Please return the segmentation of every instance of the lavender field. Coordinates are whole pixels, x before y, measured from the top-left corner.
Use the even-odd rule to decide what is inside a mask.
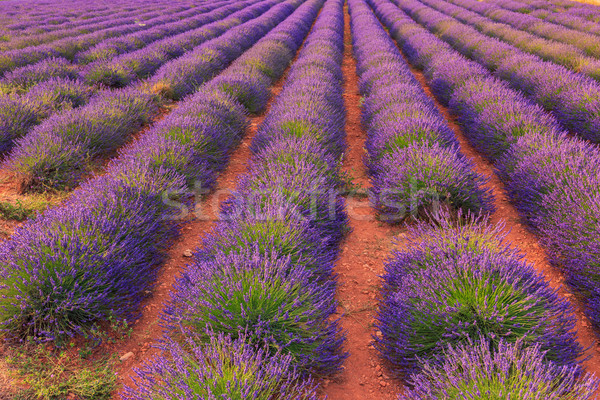
[[[61,0],[0,0],[0,400],[277,400],[451,399],[572,400],[596,399],[600,390],[600,5],[564,0],[116,0],[112,2]]]

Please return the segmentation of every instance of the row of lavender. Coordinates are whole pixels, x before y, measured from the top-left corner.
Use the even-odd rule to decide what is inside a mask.
[[[434,211],[431,205],[461,209],[475,213],[488,213],[493,211],[491,192],[483,187],[486,179],[473,171],[473,164],[460,153],[457,140],[432,101],[423,91],[395,46],[366,5],[357,2],[352,9],[353,46],[357,64],[357,73],[360,78],[359,87],[364,99],[363,108],[363,121],[368,137],[366,144],[368,169],[372,177],[374,201],[381,219],[391,222],[398,222],[410,216],[414,217]]]
[[[282,90],[260,127],[252,143],[253,156],[248,171],[242,176],[235,191],[222,207],[221,221],[196,253],[194,261],[179,280],[163,318],[169,330],[161,346],[164,354],[140,370],[137,386],[124,396],[129,399],[175,399],[183,395],[189,398],[317,399],[310,374],[328,374],[338,370],[345,356],[341,351],[343,340],[336,321],[331,320],[335,312],[333,264],[339,243],[348,225],[343,200],[338,193],[342,182],[337,161],[344,149],[344,107],[342,99],[343,0],[328,0],[290,71]],[[250,84],[244,87],[245,99],[259,102],[261,94]]]
[[[524,52],[508,44],[480,33],[475,29],[459,22],[453,18],[428,7],[416,0],[403,0],[397,3],[408,14],[431,31],[439,33],[442,39],[449,43],[464,55],[485,66],[546,109],[552,112],[565,128],[582,137],[595,143],[600,143],[600,84],[592,79],[550,62],[544,61],[538,57]],[[439,2],[426,0],[430,3],[438,4]]]
[[[491,226],[485,218],[464,217],[465,213],[484,214],[490,211],[489,198],[474,205],[459,201],[467,196],[483,199],[486,194],[480,186],[481,178],[471,171],[472,166],[461,158],[461,163],[442,157],[421,156],[418,150],[429,147],[440,152],[441,145],[459,153],[455,138],[402,59],[396,46],[363,0],[349,0],[351,21],[361,91],[365,97],[363,116],[368,135],[369,163],[379,164],[373,179],[375,190],[380,191],[378,173],[406,175],[404,181],[425,182],[413,195],[422,207],[430,208],[440,199],[448,204],[446,211],[427,214],[434,219],[434,224],[420,223],[411,228],[409,245],[406,250],[394,252],[387,263],[376,326],[383,335],[375,337],[376,346],[397,375],[407,378],[411,388],[403,396],[410,399],[471,398],[483,399],[540,396],[547,398],[591,398],[598,384],[591,376],[577,382],[582,372],[578,360],[583,350],[576,340],[573,311],[567,301],[560,299],[539,274],[505,243],[501,226]],[[436,167],[446,173],[421,180],[422,173]],[[410,162],[420,164],[411,171],[402,152],[418,153]],[[389,151],[389,162],[376,163],[381,150]],[[402,193],[407,185],[389,185],[391,192]],[[382,137],[389,138],[383,143],[373,146]],[[437,192],[453,194],[441,199]],[[392,123],[379,123],[382,116]],[[375,8],[386,8],[383,0]]]
[[[146,297],[154,281],[156,270],[168,245],[177,234],[179,209],[172,206],[173,201],[185,201],[193,183],[209,189],[214,183],[216,173],[222,168],[232,149],[239,141],[246,127],[246,109],[236,100],[239,76],[260,75],[257,80],[265,85],[281,73],[276,63],[290,59],[299,41],[293,34],[315,10],[298,10],[305,19],[293,18],[237,61],[213,84],[207,83],[194,95],[185,100],[179,108],[125,149],[109,165],[103,174],[86,182],[72,194],[65,204],[47,211],[22,226],[0,248],[1,282],[0,320],[3,330],[18,337],[31,336],[40,340],[56,340],[88,330],[90,325],[110,317],[134,319],[140,302]],[[278,5],[253,23],[255,31],[284,19],[302,2],[294,0]],[[229,38],[236,46],[244,38],[234,36]],[[255,68],[265,62],[265,71]]]
[[[29,47],[12,49],[13,50],[3,51],[0,55],[0,75],[15,68],[34,63],[46,58],[60,56],[71,59],[74,57],[77,52],[84,50],[96,44],[105,39],[133,32],[137,30],[141,30],[145,28],[143,24],[135,23],[136,19],[135,15],[140,12],[132,11],[130,16],[121,19],[116,26],[91,32],[87,34],[73,37],[66,37],[47,44],[45,43]],[[147,14],[145,18],[161,18],[161,12],[152,12]],[[177,10],[178,6],[171,5],[166,7]]]
[[[124,143],[137,127],[151,118],[161,100],[160,96],[151,95],[152,89],[142,82],[137,86],[115,91],[104,91],[95,96],[87,105],[56,114],[33,129],[16,142],[14,137],[6,137],[7,146],[15,146],[3,165],[18,174],[23,190],[40,191],[72,188],[87,174],[93,158],[109,153]],[[297,1],[290,1],[280,4],[280,0],[267,0],[245,8],[229,17],[234,19],[234,27],[207,33],[207,39],[216,36],[194,49],[196,58],[177,59],[164,65],[166,72],[173,66],[184,66],[194,74],[176,75],[170,83],[184,87],[178,92],[181,96],[194,92],[202,83],[223,69],[256,41],[292,12]],[[132,108],[124,99],[130,97],[139,106]],[[15,130],[8,129],[9,133],[14,134]]]
[[[505,9],[525,14],[547,21],[564,26],[568,28],[597,35],[600,35],[600,26],[592,20],[587,18],[566,12],[558,12],[551,8],[547,7],[548,3],[542,0],[525,1],[505,0],[487,0],[486,2]],[[599,12],[596,16],[600,16]]]
[[[600,80],[600,60],[589,56],[582,50],[573,45],[542,38],[536,35],[514,28],[507,24],[494,21],[466,8],[471,6],[473,2],[469,0],[456,0],[452,2],[443,2],[427,0],[420,1],[435,9],[453,17],[462,22],[475,28],[486,35],[497,38],[514,46],[524,51],[538,56],[543,59],[562,65],[574,71],[587,75],[596,80]]]
[[[600,57],[600,46],[599,37],[593,34],[578,31],[564,27],[560,25],[543,21],[533,16],[507,10],[490,3],[482,2],[474,2],[469,5],[469,8],[476,12],[499,22],[502,22],[545,38],[573,45],[581,49],[591,56]],[[449,1],[456,2],[454,0]]]
[[[115,1],[110,4],[92,1],[86,2],[58,1],[54,0],[43,2],[21,2],[8,0],[0,3],[2,29],[12,35],[18,36],[53,30],[59,30],[78,25],[83,21],[94,23],[112,14],[135,10],[140,3],[134,4],[125,0]],[[159,6],[158,2],[152,4]]]
[[[26,135],[34,127],[53,115],[57,118],[60,111],[86,105],[96,88],[80,80],[77,67],[64,59],[52,58],[36,64],[15,70],[6,75],[0,82],[0,88],[18,93],[0,97],[0,152],[4,153],[13,147],[15,141]],[[275,1],[262,2],[253,6],[251,1],[224,6],[207,13],[202,17],[201,23],[206,26],[191,30],[197,35],[193,41],[180,35],[160,41],[156,47],[146,49],[149,51],[130,58],[131,62],[146,58],[149,53],[159,58],[154,64],[156,69],[171,59],[181,55],[190,48],[201,45],[225,32],[230,28],[255,18],[275,3]],[[98,105],[69,113],[80,119],[88,108],[98,109]],[[99,105],[111,100],[102,101],[102,98],[111,97],[112,93],[100,92],[97,97]],[[38,130],[52,129],[53,121],[41,125]],[[160,52],[161,48],[170,49],[169,58]],[[145,119],[153,114],[154,108],[146,109]],[[17,94],[24,90],[26,94]],[[126,125],[133,122],[124,121]],[[221,20],[230,14],[229,18]],[[224,24],[223,21],[232,21]]]
[[[152,5],[141,3],[136,5],[126,2],[114,2],[108,6],[95,3],[69,3],[68,8],[58,7],[55,2],[50,9],[45,9],[44,5],[37,3],[34,11],[24,7],[18,7],[24,3],[17,4],[13,2],[3,1],[0,5],[0,48],[4,50],[18,45],[22,40],[27,42],[27,38],[39,36],[43,38],[45,33],[68,30],[75,28],[80,30],[82,34],[86,33],[98,23],[109,21],[111,16],[117,18],[126,15],[135,9],[141,10],[140,5],[146,11],[161,9],[160,3],[152,3]],[[30,7],[35,3],[27,3]],[[53,40],[51,34],[48,40]]]
[[[6,93],[24,93],[33,85],[52,78],[78,78],[91,84],[100,83],[106,83],[109,87],[111,82],[106,82],[92,73],[93,68],[84,66],[88,63],[101,60],[107,61],[120,54],[143,48],[159,40],[149,51],[156,51],[160,49],[157,45],[174,47],[178,45],[182,46],[186,44],[181,42],[179,34],[193,30],[197,31],[205,25],[222,19],[228,15],[244,8],[250,2],[237,2],[233,4],[229,2],[219,2],[209,6],[194,8],[194,13],[199,12],[198,16],[189,16],[180,21],[181,14],[158,18],[145,23],[146,29],[117,37],[103,40],[91,48],[82,47],[80,52],[75,53],[75,64],[62,57],[51,57],[38,62],[20,67],[6,73],[0,80],[0,91]],[[188,46],[195,44],[191,42]],[[173,53],[173,57],[178,55]]]
[[[68,37],[83,35],[123,25],[128,25],[134,28],[141,29],[147,21],[158,17],[165,12],[177,13],[189,9],[190,4],[173,7],[166,4],[158,5],[141,3],[136,5],[135,10],[125,10],[119,12],[118,8],[111,14],[85,21],[72,27],[65,27],[49,32],[44,32],[44,25],[40,24],[41,32],[37,34],[24,34],[18,38],[0,43],[0,50],[4,51],[8,50],[19,49],[44,44]]]
[[[553,263],[564,270],[568,283],[585,301],[587,315],[596,327],[600,324],[600,295],[597,288],[599,251],[598,239],[600,230],[598,192],[597,180],[600,172],[600,153],[595,147],[560,130],[556,121],[517,92],[513,91],[502,82],[492,77],[478,64],[466,59],[417,24],[388,0],[370,1],[376,12],[413,63],[424,69],[434,93],[442,103],[449,104],[452,111],[458,116],[468,138],[478,150],[494,161],[512,199],[521,213],[537,232],[550,254]]]
[[[146,43],[137,50],[120,54],[109,42],[106,49],[104,43],[93,49],[91,54],[82,53],[79,61],[86,64],[88,55],[93,59],[97,50],[102,55],[99,59],[87,65],[81,69],[81,78],[91,84],[100,84],[111,87],[120,87],[125,86],[138,79],[142,79],[150,76],[168,62],[181,56],[208,40],[215,37],[247,20],[247,6],[257,3],[256,1],[248,2],[231,2],[208,13],[194,29],[186,28],[182,33]],[[105,50],[109,50],[109,54],[103,54]],[[122,54],[116,57],[112,56]]]
[[[600,22],[600,6],[587,3],[583,3],[578,1],[564,0],[554,0],[550,1],[538,0],[519,0],[522,2],[541,10],[550,11],[558,15],[571,16],[582,18],[588,21],[597,23]]]

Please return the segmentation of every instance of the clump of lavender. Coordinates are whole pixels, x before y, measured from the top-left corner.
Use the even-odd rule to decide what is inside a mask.
[[[487,246],[485,241],[472,241],[468,232],[455,234],[455,241],[439,238],[402,252],[397,252],[387,264],[381,305],[376,325],[384,335],[375,342],[383,356],[399,369],[400,374],[419,369],[419,358],[431,359],[448,345],[456,344],[483,337],[495,347],[502,341],[514,342],[520,340],[527,344],[538,344],[548,358],[562,365],[576,365],[583,348],[577,343],[573,329],[575,320],[569,303],[559,298],[556,293],[534,269],[517,255],[509,251],[498,251],[497,245]]]
[[[89,181],[69,199],[63,207],[53,208],[23,225],[0,249],[2,256],[0,267],[0,328],[16,337],[30,336],[40,341],[58,339],[86,331],[96,321],[105,320],[112,315],[120,319],[133,319],[137,314],[140,301],[147,296],[146,289],[152,285],[168,239],[177,235],[176,227],[167,221],[172,213],[162,201],[160,188],[169,187],[180,190],[186,184],[180,177],[168,171],[157,173],[126,177],[106,175],[99,179]]]
[[[409,251],[393,251],[390,262],[385,265],[386,271],[383,291],[392,293],[398,290],[405,275],[415,270],[429,268],[428,263],[441,248],[447,251],[464,251],[476,254],[486,251],[505,254],[514,257],[520,257],[519,253],[509,245],[505,239],[506,235],[503,224],[490,224],[488,215],[465,214],[460,212],[455,215],[446,210],[442,210],[438,215],[431,215],[430,219],[418,222],[409,226],[406,245]],[[397,261],[407,257],[407,253],[420,254],[419,261],[414,257],[407,263]]]
[[[230,203],[224,210],[224,220],[216,229],[217,234],[209,236],[205,241],[203,249],[197,253],[196,258],[207,260],[213,258],[216,253],[235,254],[243,253],[246,249],[255,246],[261,254],[277,253],[280,257],[289,257],[291,262],[310,270],[315,277],[330,278],[333,262],[337,254],[329,238],[323,237],[308,218],[304,217],[303,210],[295,204],[286,202],[286,198],[279,193],[273,191],[271,197],[253,204],[246,204]]]
[[[442,400],[461,399],[484,400],[496,399],[541,400],[581,400],[592,399],[598,386],[598,380],[589,374],[582,378],[580,368],[571,366],[563,366],[546,361],[546,353],[540,350],[540,345],[527,346],[522,342],[511,343],[502,342],[490,349],[490,343],[486,340],[472,342],[449,347],[444,353],[442,363],[425,362],[421,372],[411,377],[408,382],[412,387],[398,399],[415,400]]]
[[[271,355],[263,349],[258,349],[246,342],[243,338],[235,340],[223,336],[211,337],[208,343],[203,343],[193,336],[189,336],[182,345],[167,337],[161,346],[163,354],[145,365],[141,370],[136,370],[135,388],[127,388],[123,398],[129,400],[194,400],[241,399],[270,400],[274,398],[285,400],[317,400],[315,386],[310,379],[301,379],[292,367],[291,356]]]
[[[418,144],[411,144],[404,148],[395,150],[381,160],[376,167],[373,179],[373,190],[377,208],[386,221],[397,222],[409,216],[429,211],[434,211],[442,205],[446,205],[456,210],[487,213],[493,210],[492,195],[489,189],[484,188],[485,178],[474,171],[471,163],[451,149],[444,148],[438,145],[426,146]]]
[[[275,159],[263,159],[261,163],[253,163],[251,171],[241,179],[237,191],[227,205],[227,214],[240,215],[246,210],[253,208],[257,210],[276,210],[282,213],[295,212],[291,217],[301,221],[308,221],[311,227],[318,232],[321,237],[325,238],[327,248],[334,250],[346,231],[347,221],[343,200],[339,194],[340,179],[336,173],[328,168],[325,160],[317,160],[304,154],[295,154],[287,151],[287,155],[283,153]],[[275,213],[271,212],[271,216],[275,217]]]
[[[326,374],[338,370],[345,356],[339,351],[342,343],[337,322],[328,320],[335,311],[336,303],[333,297],[335,286],[334,281],[313,282],[312,273],[300,265],[292,264],[288,258],[282,258],[275,254],[262,254],[254,248],[241,254],[217,254],[211,261],[199,261],[189,267],[178,283],[170,305],[166,310],[165,319],[173,331],[192,332],[208,342],[212,333],[223,334],[236,338],[243,336],[248,343],[267,348],[270,354],[282,353],[290,356],[301,372],[311,371]]]

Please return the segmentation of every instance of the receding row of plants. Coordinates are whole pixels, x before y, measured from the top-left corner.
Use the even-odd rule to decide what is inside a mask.
[[[139,304],[148,294],[168,244],[177,236],[179,209],[171,203],[179,199],[184,205],[194,184],[211,189],[218,171],[225,165],[230,153],[244,133],[247,123],[247,110],[239,101],[246,77],[251,77],[255,88],[263,97],[269,84],[278,78],[303,39],[296,36],[317,12],[320,3],[315,0],[303,5],[283,23],[255,45],[218,77],[202,85],[196,94],[183,101],[180,107],[126,148],[110,163],[103,174],[88,181],[75,191],[65,204],[48,210],[20,227],[10,239],[2,243],[0,320],[4,331],[10,336],[59,341],[71,336],[89,331],[94,324],[111,318],[132,320],[137,316]],[[279,13],[264,13],[262,24],[269,26],[289,11],[289,4],[282,3]]]
[[[547,110],[552,112],[561,124],[575,134],[595,143],[600,143],[600,83],[582,74],[571,71],[564,67],[541,59],[533,54],[528,54],[509,44],[483,34],[472,27],[466,25],[415,0],[402,0],[397,3],[401,8],[418,22],[434,32],[465,56],[475,60],[524,93],[532,100]]]
[[[595,325],[598,320],[597,294],[593,291],[597,260],[598,220],[596,212],[589,209],[599,206],[593,199],[597,197],[598,185],[593,183],[598,177],[600,155],[596,148],[559,130],[555,121],[535,105],[491,76],[476,63],[466,59],[417,24],[388,0],[369,0],[370,5],[412,62],[423,69],[435,95],[458,116],[467,136],[474,146],[495,162],[511,198],[519,210],[536,231],[547,248],[554,264],[562,268],[569,284],[585,301],[587,315]],[[538,345],[547,354],[560,354],[549,358],[564,364],[573,364],[579,350],[565,351],[565,342],[555,341],[560,337],[569,337],[552,332],[551,346]],[[498,327],[496,318],[510,310],[509,306],[494,308],[500,299],[495,291],[478,291],[484,289],[470,280],[467,286],[480,294],[491,293],[493,298],[475,296],[484,311],[492,306],[493,327]],[[507,251],[490,243],[493,237],[484,241],[477,238],[476,258],[483,254],[485,259],[506,258]],[[455,251],[462,240],[466,252],[472,252],[473,248],[463,237],[470,237],[468,232],[447,243],[435,242],[445,253],[461,258],[467,253]],[[410,260],[414,248],[404,253],[398,253],[391,264]],[[535,273],[529,281],[548,291],[547,284]],[[529,273],[533,270],[520,261],[515,270]],[[450,306],[457,312],[466,312],[459,301]],[[565,315],[567,331],[572,317],[570,309]],[[512,324],[509,314],[505,314],[505,321]],[[460,331],[454,330],[447,335],[460,335]],[[474,326],[470,324],[461,324],[466,330]],[[577,376],[579,367],[574,365],[573,373]],[[436,238],[441,234],[422,234]],[[434,304],[424,301],[423,306]]]
[[[568,28],[593,34],[600,35],[600,25],[593,22],[593,18],[587,18],[576,13],[571,13],[567,10],[559,11],[557,6],[552,6],[552,4],[537,0],[528,1],[502,0],[487,0],[485,5],[481,8],[482,10],[487,7],[491,8],[495,6],[531,16],[543,21],[550,22],[564,26]],[[536,24],[535,20],[527,20],[531,24]],[[585,6],[579,3],[580,6]]]
[[[418,223],[410,228],[408,245],[392,254],[387,262],[376,325],[382,336],[374,335],[376,347],[388,362],[394,374],[405,379],[409,386],[402,398],[416,399],[495,398],[522,398],[590,399],[598,385],[596,378],[584,375],[579,360],[584,350],[576,341],[573,310],[521,256],[505,242],[502,225],[492,226],[484,216],[491,211],[491,195],[481,188],[482,178],[472,171],[472,165],[458,154],[456,138],[412,74],[391,39],[364,0],[349,0],[354,46],[361,91],[364,97],[363,122],[368,134],[368,165],[373,174],[374,192],[379,193],[386,189],[401,196],[393,198],[393,204],[403,211],[396,216],[429,217],[432,221]],[[390,2],[370,1],[378,15],[385,15],[384,22],[400,21],[392,12]],[[439,156],[441,149],[453,149],[454,158]],[[428,149],[438,157],[423,156],[423,149]],[[414,158],[405,157],[404,153],[416,153]],[[383,180],[381,174],[397,178]],[[419,209],[427,209],[429,213],[418,213]]]
[[[61,29],[54,29],[50,32],[45,29],[47,25],[43,19],[39,24],[33,28],[38,32],[26,33],[18,38],[0,43],[0,50],[4,51],[20,49],[28,47],[51,43],[66,38],[72,38],[76,36],[86,36],[91,37],[90,33],[96,36],[101,36],[107,34],[113,28],[127,26],[131,29],[122,32],[130,32],[137,29],[146,29],[145,22],[151,23],[165,13],[179,13],[190,9],[190,4],[179,4],[175,6],[166,3],[161,4],[135,4],[135,10],[130,10],[119,11],[119,5],[110,5],[115,8],[113,13],[93,20],[83,20],[76,24],[69,26],[65,26]],[[63,40],[57,49],[64,49],[64,45],[69,40]],[[56,18],[48,17],[52,22],[56,22]]]
[[[587,55],[584,51],[573,45],[543,38],[528,32],[518,29],[507,24],[494,21],[466,8],[471,4],[470,0],[450,2],[441,2],[434,0],[422,0],[421,2],[443,13],[451,16],[462,22],[475,28],[486,35],[497,38],[528,53],[536,55],[545,60],[564,66],[572,71],[587,75],[596,80],[600,80],[600,60]]]
[[[587,2],[564,0],[541,1],[537,0],[521,0],[522,2],[533,5],[541,10],[554,12],[557,14],[562,14],[568,16],[576,16],[592,22],[600,22],[600,6]]]
[[[56,115],[61,111],[79,107],[88,103],[99,82],[88,82],[81,75],[77,66],[63,59],[51,58],[39,63],[18,69],[6,75],[0,82],[9,92],[17,92],[0,98],[1,103],[0,112],[0,135],[1,151],[5,152],[13,147],[15,140],[24,136],[36,126],[51,116]],[[267,4],[252,6],[252,2],[241,2],[234,5],[225,6],[205,14],[203,20],[206,26],[194,29],[190,33],[197,33],[191,41],[187,33],[159,41],[154,47],[146,49],[156,56],[160,55],[161,44],[171,49],[170,57],[163,56],[156,64],[156,68],[174,58],[182,55],[189,49],[199,45],[224,33],[227,29],[254,18],[269,8]],[[234,24],[222,25],[221,20],[232,13]],[[107,93],[101,92],[97,97],[106,97]],[[153,109],[148,109],[148,115],[152,115]],[[76,114],[81,111],[71,111]],[[154,71],[147,71],[149,75]],[[127,84],[133,83],[130,79]]]
[[[493,197],[489,189],[484,188],[485,178],[474,171],[474,165],[460,153],[458,141],[431,99],[425,94],[395,45],[380,25],[366,4],[351,2],[351,24],[353,31],[353,46],[359,79],[359,88],[364,99],[363,108],[363,124],[367,133],[367,166],[371,175],[373,198],[381,219],[391,222],[398,222],[410,216],[417,216],[429,212],[433,203],[450,205],[455,208],[476,213],[489,213],[493,211]]]
[[[221,220],[196,253],[194,262],[186,268],[164,313],[167,330],[161,346],[163,354],[140,370],[137,387],[129,390],[127,399],[174,399],[185,394],[189,398],[318,399],[311,375],[321,376],[338,371],[346,355],[341,351],[343,337],[337,322],[332,317],[336,310],[333,262],[337,256],[339,243],[348,227],[340,190],[342,183],[338,160],[345,148],[345,111],[342,97],[343,21],[343,0],[327,0],[297,59],[292,66],[281,91],[261,125],[251,145],[253,154],[248,170],[241,178],[234,193],[222,206]],[[244,99],[253,104],[260,101],[260,93],[250,84],[243,88]]]
[[[0,4],[1,9],[0,20],[2,33],[7,35],[0,41],[10,44],[13,40],[28,36],[37,35],[49,32],[67,30],[73,28],[80,28],[83,33],[88,33],[87,28],[110,18],[106,17],[120,18],[130,12],[140,9],[147,11],[165,10],[164,4],[154,2],[150,5],[141,2],[134,5],[125,1],[117,1],[109,4],[91,1],[83,3],[79,2],[69,4],[68,8],[59,6],[54,2],[43,3],[5,2]]]
[[[553,118],[518,92],[511,89],[503,82],[493,77],[477,63],[468,60],[419,25],[389,2],[384,2],[377,7],[378,15],[389,28],[411,62],[423,69],[435,95],[457,115],[467,137],[476,148],[495,163],[499,175],[505,184],[510,197],[524,218],[536,232],[546,248],[553,263],[563,271],[571,288],[584,299],[587,314],[594,325],[599,326],[600,316],[600,293],[597,286],[600,255],[598,237],[600,237],[599,202],[600,153],[596,147],[583,140],[569,136]]]
[[[25,94],[33,86],[53,78],[79,79],[91,85],[96,84],[103,84],[110,86],[111,80],[102,78],[102,74],[92,74],[88,71],[92,68],[84,65],[97,61],[108,61],[120,54],[132,52],[150,45],[155,46],[150,50],[157,51],[162,46],[192,48],[196,43],[177,40],[186,37],[179,35],[191,31],[198,32],[201,27],[224,18],[229,14],[241,10],[252,2],[237,2],[233,5],[228,2],[218,2],[209,6],[194,8],[194,15],[188,16],[181,19],[182,15],[178,14],[171,16],[172,22],[165,21],[163,17],[157,19],[156,23],[151,22],[155,20],[147,21],[148,29],[117,37],[104,40],[87,50],[76,53],[74,63],[62,57],[52,57],[6,72],[0,81],[0,92],[7,94]],[[175,49],[171,49],[172,57],[177,56]],[[82,68],[87,68],[85,73]]]
[[[578,31],[556,24],[540,20],[532,16],[507,10],[492,4],[484,3],[480,5],[474,5],[470,2],[473,11],[497,21],[508,24],[542,37],[564,43],[573,45],[581,49],[591,56],[598,58],[600,57],[600,44],[598,41],[599,37],[593,34]],[[593,6],[587,6],[592,12],[597,11],[593,10]],[[464,0],[449,0],[452,2],[461,2]]]
[[[114,151],[155,114],[163,98],[154,94],[146,81],[124,89],[101,91],[84,106],[59,113],[43,122],[14,143],[14,147],[3,165],[18,175],[23,189],[29,191],[62,190],[72,188],[89,172],[90,163],[94,158]],[[233,14],[222,22],[215,23],[228,27],[206,35],[211,38],[195,49],[196,58],[187,58],[184,66],[190,73],[176,77],[162,86],[167,93],[171,84],[178,85],[180,95],[192,93],[204,82],[217,74],[292,12],[299,4],[301,0],[289,0],[282,3],[278,0],[268,0],[241,10],[239,15]],[[230,17],[234,19],[233,28],[227,21]],[[183,65],[176,60],[172,61],[178,65]],[[13,142],[9,140],[7,146]]]
[[[141,30],[145,29],[144,24],[134,23],[141,18],[159,18],[163,12],[170,10],[178,11],[179,7],[177,4],[173,4],[158,6],[151,6],[147,4],[142,4],[139,10],[133,10],[127,13],[128,15],[123,17],[118,20],[111,23],[112,27],[103,28],[103,24],[99,24],[99,29],[86,34],[72,37],[67,37],[48,43],[44,43],[32,46],[3,51],[0,55],[0,75],[15,68],[34,63],[49,57],[60,56],[68,58],[72,58],[78,51],[84,50],[108,38],[130,33],[137,30]],[[152,10],[144,13],[144,8]],[[156,8],[162,11],[153,10]]]

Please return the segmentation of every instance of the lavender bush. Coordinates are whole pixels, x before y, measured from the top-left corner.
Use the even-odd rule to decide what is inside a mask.
[[[163,355],[146,364],[144,368],[137,371],[138,377],[135,381],[138,385],[135,391],[129,388],[122,398],[130,400],[153,399],[191,400],[244,399],[271,400],[275,395],[278,399],[301,400],[314,400],[318,398],[313,384],[309,381],[298,382],[299,376],[294,370],[290,356],[272,355],[263,350],[254,348],[244,338],[236,340],[224,336],[211,337],[209,342],[205,344],[193,336],[188,336],[183,346],[172,340],[168,339],[160,345]]]
[[[420,359],[434,359],[446,346],[462,343],[482,337],[490,341],[490,347],[495,351],[501,341],[515,342],[520,340],[527,344],[538,344],[545,352],[548,359],[563,365],[576,366],[583,350],[577,342],[573,330],[575,318],[571,306],[556,293],[538,273],[517,254],[505,248],[497,251],[497,244],[488,245],[485,240],[490,230],[472,227],[467,230],[458,229],[452,235],[444,234],[444,240],[434,240],[412,245],[408,250],[395,252],[387,263],[381,302],[376,325],[384,335],[375,342],[382,355],[404,374],[420,369]],[[473,240],[471,232],[483,229],[477,236],[482,239]],[[422,230],[412,232],[427,233]]]
[[[580,370],[576,367],[561,366],[546,361],[544,352],[537,346],[526,346],[521,342],[512,343],[500,342],[497,350],[492,352],[486,339],[445,349],[442,363],[426,362],[422,372],[410,378],[411,389],[398,398],[403,399],[425,400],[466,398],[478,400],[516,398],[525,400],[560,399],[579,400],[592,399],[598,386],[597,379],[589,375],[580,380]]]
[[[383,220],[391,223],[400,221],[410,215],[417,216],[442,205],[474,212],[489,212],[493,210],[491,192],[483,188],[486,179],[473,171],[473,165],[459,153],[457,140],[434,104],[422,90],[395,46],[366,5],[360,2],[351,2],[350,7],[354,46],[361,93],[365,96],[363,111],[363,120],[368,136],[366,147],[368,153],[366,161],[372,176],[374,204]]]
[[[333,281],[316,283],[311,281],[312,273],[303,267],[277,254],[265,254],[250,244],[249,251],[230,255],[218,254],[209,262],[199,261],[188,267],[185,273],[177,283],[171,305],[165,310],[169,325],[184,332],[191,331],[200,336],[201,340],[208,341],[213,333],[230,335],[235,338],[243,336],[248,343],[267,348],[270,354],[282,353],[291,355],[294,363],[300,370],[327,373],[337,370],[342,359],[339,350],[341,343],[337,323],[328,320],[335,311],[336,304],[333,298],[335,286]]]

